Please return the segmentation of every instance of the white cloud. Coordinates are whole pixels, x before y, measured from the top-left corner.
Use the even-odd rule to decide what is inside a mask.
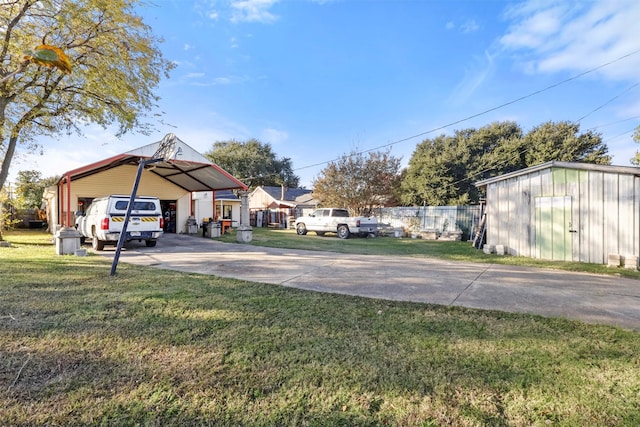
[[[471,19],[461,25],[461,31],[466,34],[476,32],[480,27],[476,22],[475,20]]]
[[[184,75],[178,79],[177,83],[182,84],[186,84],[192,86],[214,86],[236,84],[240,84],[250,79],[246,78],[248,77],[229,75],[229,76],[208,77],[206,73],[202,72],[191,72]]]
[[[266,142],[276,145],[286,141],[289,136],[287,132],[271,128],[267,128],[262,130],[260,139],[264,140]]]
[[[640,49],[637,27],[640,20],[640,3],[636,0],[603,0],[591,2],[567,2],[537,1],[531,0],[510,8],[505,15],[511,22],[508,32],[499,40],[501,47],[519,54],[521,67],[530,72],[582,72],[609,62]],[[598,71],[603,76],[613,79],[635,79],[640,65],[640,52],[630,57]]]
[[[459,25],[452,21],[448,21],[445,25],[445,30],[454,30],[458,29],[462,34],[467,34],[475,32],[480,29],[480,25],[473,19],[468,19],[468,20]]]
[[[449,101],[455,105],[463,103],[471,97],[475,91],[487,78],[491,76],[495,68],[494,60],[495,56],[486,51],[483,57],[475,56],[473,59],[472,67],[466,70],[464,79],[457,85],[449,99]]]
[[[236,0],[231,3],[232,11],[231,22],[248,22],[271,23],[279,18],[268,10],[279,1],[277,0]]]

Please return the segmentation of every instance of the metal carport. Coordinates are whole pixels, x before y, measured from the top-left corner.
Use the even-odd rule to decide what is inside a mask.
[[[162,141],[160,141],[69,171],[63,174],[57,185],[57,201],[58,208],[53,210],[58,213],[62,226],[73,226],[73,204],[77,202],[79,192],[92,190],[95,197],[113,194],[129,194],[133,181],[133,174],[141,161],[152,158],[157,151]],[[142,179],[152,183],[148,191],[155,189],[166,192],[178,188],[184,193],[199,191],[214,191],[235,189],[246,190],[247,186],[170,133],[163,139],[172,138],[175,142],[175,155],[173,159],[154,163],[145,168]],[[95,178],[102,175],[106,178],[97,180]]]

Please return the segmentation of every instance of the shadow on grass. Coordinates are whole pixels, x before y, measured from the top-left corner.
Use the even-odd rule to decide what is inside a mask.
[[[5,289],[0,311],[13,314],[1,320],[2,383],[11,385],[4,404],[8,411],[2,422],[14,420],[27,407],[27,420],[47,424],[117,422],[123,425],[165,423],[240,425],[316,424],[403,425],[460,419],[487,425],[513,425],[514,414],[522,418],[520,424],[534,424],[549,419],[563,422],[610,424],[613,419],[633,419],[634,404],[620,399],[638,389],[638,335],[616,329],[542,317],[321,294],[263,284],[123,266],[117,279],[107,278],[108,264],[84,265],[84,260],[67,264],[67,274],[40,262],[26,263],[24,281],[19,278]],[[600,387],[601,379],[577,376],[601,366],[611,378]],[[617,377],[628,379],[626,389]]]
[[[0,260],[2,276],[0,306],[0,389],[9,391],[0,400],[0,424],[18,425],[41,424],[134,424],[299,425],[410,425],[423,424],[530,425],[551,423],[604,425],[640,423],[637,402],[630,398],[640,391],[640,344],[636,334],[614,328],[535,316],[323,294],[276,286],[122,264],[117,277],[109,277],[110,261],[97,257],[51,257],[49,248],[39,251],[34,247],[26,256]]]

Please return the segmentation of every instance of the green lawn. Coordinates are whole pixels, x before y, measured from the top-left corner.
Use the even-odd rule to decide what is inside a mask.
[[[120,264],[117,277],[109,277],[110,261],[100,256],[56,256],[48,235],[26,232],[6,235],[13,245],[0,251],[0,426],[64,425],[136,426],[140,425],[319,426],[533,426],[640,426],[640,334],[612,327],[534,316],[322,294],[276,286]]]
[[[494,263],[560,269],[570,271],[578,271],[590,273],[614,275],[629,278],[640,279],[640,272],[622,268],[612,268],[602,265],[573,262],[564,262],[540,260],[524,257],[489,255],[480,250],[473,248],[470,242],[457,242],[388,237],[362,238],[355,237],[345,240],[337,238],[335,234],[328,234],[322,237],[316,236],[314,232],[310,232],[305,236],[298,236],[294,230],[282,229],[254,228],[252,245],[262,246],[350,253],[378,255],[396,255],[422,257],[434,257],[457,261],[463,261],[485,263]],[[231,233],[220,237],[220,241],[231,242],[236,242],[235,234]]]

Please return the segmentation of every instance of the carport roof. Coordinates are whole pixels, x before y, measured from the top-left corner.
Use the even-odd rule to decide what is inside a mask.
[[[155,174],[187,191],[213,191],[233,189],[247,189],[246,185],[218,166],[176,137],[175,159],[154,163],[147,166],[147,172]],[[60,182],[72,181],[96,174],[109,169],[124,165],[133,165],[138,166],[141,160],[151,159],[157,151],[162,141],[153,143],[67,172],[65,172]]]

